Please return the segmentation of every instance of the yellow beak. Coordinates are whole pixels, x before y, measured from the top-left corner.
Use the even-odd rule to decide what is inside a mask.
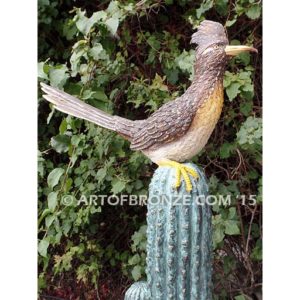
[[[225,53],[230,56],[235,56],[239,54],[240,53],[248,51],[254,52],[258,53],[257,49],[253,47],[249,46],[239,45],[229,45],[225,47]]]

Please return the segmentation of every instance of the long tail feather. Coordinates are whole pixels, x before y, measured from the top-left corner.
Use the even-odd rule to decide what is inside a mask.
[[[100,126],[117,132],[125,137],[130,140],[132,136],[132,131],[134,127],[134,122],[117,116],[112,116],[80,100],[75,97],[48,85],[41,83],[41,88],[45,93],[43,96],[43,98],[52,103],[56,109],[63,112],[71,115],[94,123]]]

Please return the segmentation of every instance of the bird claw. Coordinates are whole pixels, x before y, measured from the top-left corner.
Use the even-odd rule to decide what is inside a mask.
[[[160,166],[165,166],[174,167],[176,171],[175,176],[175,181],[174,188],[177,189],[181,186],[181,178],[182,176],[185,183],[186,189],[186,191],[189,192],[192,190],[192,185],[191,180],[189,176],[190,175],[196,179],[200,177],[199,176],[197,172],[191,167],[185,165],[174,161],[167,161],[157,164]]]

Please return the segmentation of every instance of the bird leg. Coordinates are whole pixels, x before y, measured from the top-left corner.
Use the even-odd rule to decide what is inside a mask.
[[[186,191],[189,192],[192,190],[192,184],[189,175],[190,175],[196,179],[199,177],[197,172],[192,168],[183,164],[179,163],[175,161],[169,160],[165,160],[159,161],[158,164],[160,166],[165,166],[174,167],[176,171],[175,176],[175,182],[174,186],[176,189],[180,187],[181,183],[181,176],[182,176],[186,186]]]

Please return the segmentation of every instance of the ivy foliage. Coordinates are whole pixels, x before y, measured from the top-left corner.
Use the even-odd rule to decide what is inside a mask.
[[[231,44],[253,44],[261,53],[261,2],[254,0],[215,0],[193,1],[189,0],[97,1],[59,1],[39,0],[39,48],[38,79],[61,89],[104,111],[131,119],[143,119],[162,105],[182,94],[193,79],[194,47],[190,43],[191,34],[203,19],[210,19],[225,24]],[[146,247],[145,206],[114,206],[103,203],[91,201],[91,195],[119,195],[124,194],[147,195],[148,186],[155,167],[142,153],[130,151],[128,142],[114,133],[91,124],[56,111],[43,99],[39,90],[39,147],[38,156],[39,198],[38,241],[39,263],[39,292],[41,296],[92,299],[122,299],[125,288],[131,282],[145,277],[145,251]],[[224,77],[225,103],[221,118],[205,150],[192,160],[204,168],[209,180],[211,194],[225,197],[231,195],[231,203],[216,203],[213,208],[214,278],[214,299],[257,299],[261,289],[262,229],[261,219],[262,189],[261,165],[262,137],[261,102],[261,57],[244,53],[231,60]]]

